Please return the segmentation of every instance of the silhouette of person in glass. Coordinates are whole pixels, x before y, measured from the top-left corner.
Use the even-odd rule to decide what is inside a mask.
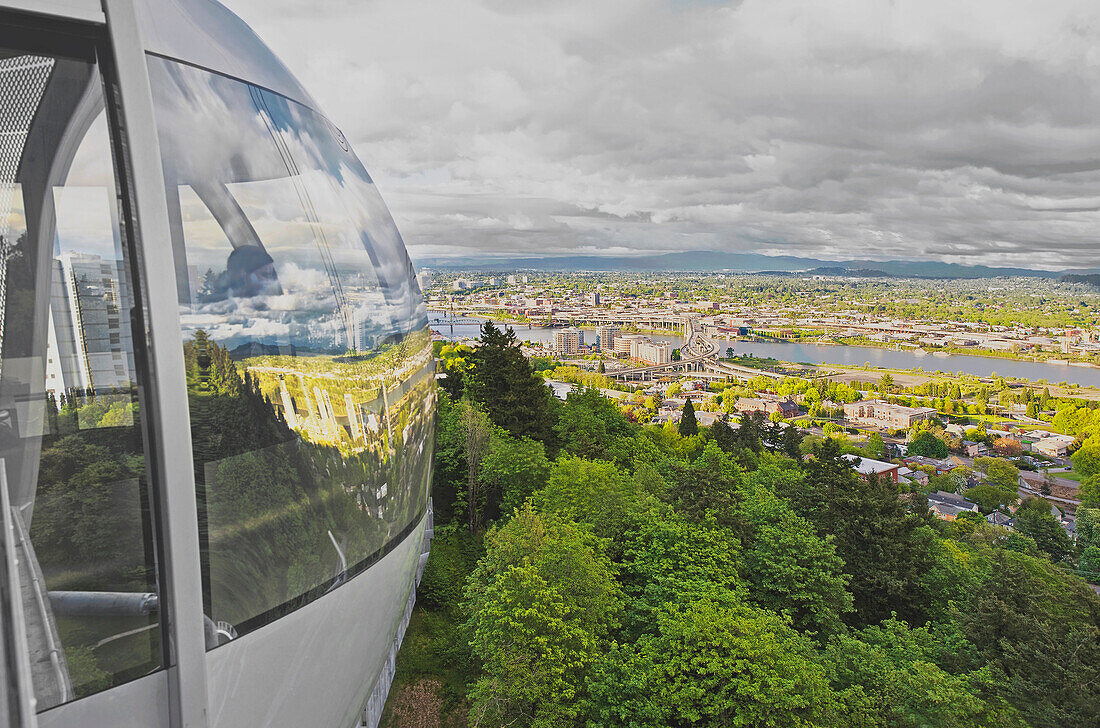
[[[272,258],[265,250],[257,246],[248,245],[234,249],[228,257],[225,282],[226,286],[226,294],[230,297],[248,298],[258,296],[280,295],[282,291]]]

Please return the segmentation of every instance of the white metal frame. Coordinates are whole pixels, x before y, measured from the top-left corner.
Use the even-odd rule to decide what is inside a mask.
[[[145,386],[151,421],[157,423],[157,436],[149,445],[153,450],[153,479],[159,504],[162,571],[162,618],[167,623],[169,674],[169,714],[171,725],[181,728],[199,728],[207,725],[206,670],[200,558],[190,425],[187,417],[160,415],[188,411],[184,357],[178,334],[181,329],[175,287],[153,285],[154,280],[176,280],[166,194],[146,59],[134,0],[103,0],[119,92],[120,118],[125,131],[134,215],[133,225],[147,305],[146,337],[150,368]]]

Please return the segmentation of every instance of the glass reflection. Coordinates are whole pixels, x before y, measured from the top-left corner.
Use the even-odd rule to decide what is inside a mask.
[[[0,514],[0,522],[13,533],[31,674],[39,711],[149,673],[161,665],[154,555],[143,438],[137,397],[131,314],[136,302],[116,204],[118,200],[100,78],[92,60],[29,55],[0,48],[0,310],[0,473],[9,507]]]
[[[426,508],[434,409],[434,369],[425,309],[404,246],[374,185],[338,130],[317,113],[277,95],[234,80],[159,59],[149,61],[172,218],[200,515],[206,609],[224,640],[261,625],[326,592],[367,567],[410,532]]]

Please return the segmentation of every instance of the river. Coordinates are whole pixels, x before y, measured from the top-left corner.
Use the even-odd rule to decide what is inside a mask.
[[[922,368],[927,372],[962,373],[986,377],[995,372],[1001,376],[1024,378],[1034,381],[1044,379],[1052,383],[1066,382],[1100,387],[1100,368],[1015,360],[984,356],[919,354],[906,350],[893,350],[874,347],[722,340],[716,339],[722,354],[731,346],[737,354],[747,354],[784,361],[832,365],[859,366],[869,363],[873,367],[900,369]],[[431,329],[451,339],[477,338],[483,319],[459,318],[453,325],[445,322],[442,314],[432,312],[429,318]],[[501,323],[514,329],[518,339],[547,344],[553,343],[555,329],[543,327]],[[676,348],[684,342],[683,336],[652,334],[651,339],[671,342]],[[585,329],[585,343],[593,343],[598,329]]]
[[[444,320],[444,315],[437,312],[429,312],[429,324],[432,330],[452,340],[460,340],[464,338],[477,339],[480,335],[480,326],[486,319],[470,317],[458,317],[453,324]],[[554,344],[554,333],[559,330],[536,325],[530,327],[526,324],[494,321],[499,326],[513,329],[520,341],[528,341],[550,345]],[[678,348],[683,342],[685,337],[676,335],[646,334],[655,341],[668,341]],[[598,329],[584,327],[584,344],[593,344],[598,333]]]

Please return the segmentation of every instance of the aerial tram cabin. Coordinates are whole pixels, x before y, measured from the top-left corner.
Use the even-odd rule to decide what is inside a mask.
[[[435,404],[434,365],[424,303],[405,246],[374,184],[337,126],[246,24],[214,0],[0,0],[0,686],[0,726],[376,726],[431,537],[430,484]]]

